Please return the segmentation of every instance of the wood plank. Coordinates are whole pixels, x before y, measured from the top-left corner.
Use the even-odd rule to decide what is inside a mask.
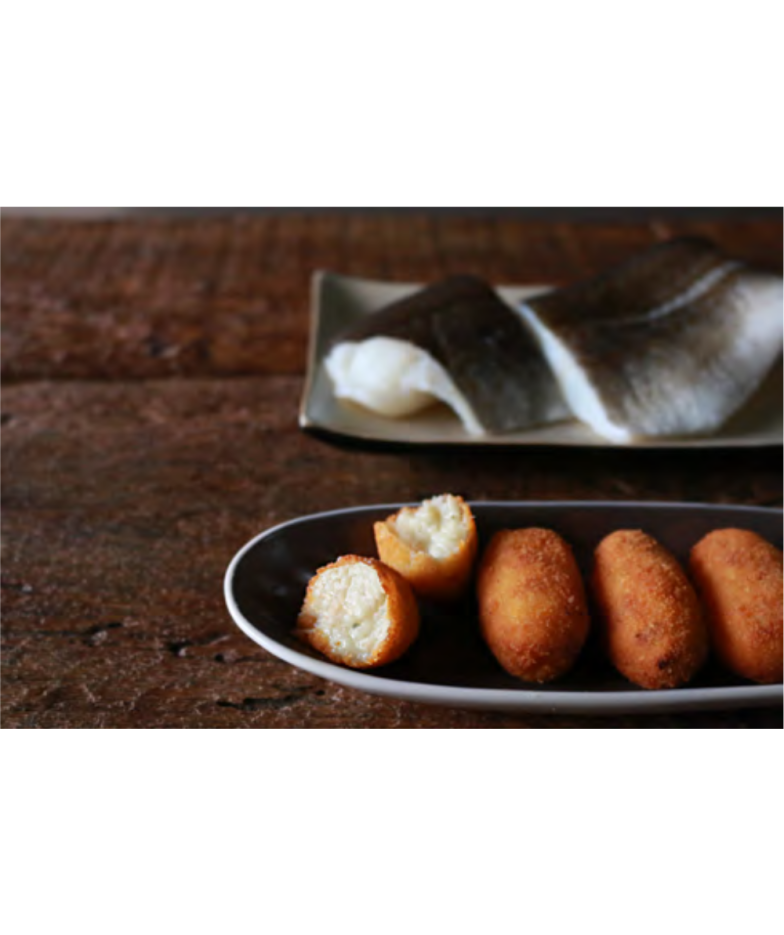
[[[782,224],[769,221],[730,223],[666,220],[666,227],[636,224],[557,224],[501,218],[412,215],[314,215],[123,219],[74,222],[11,218],[2,224],[3,341],[2,370],[5,382],[32,379],[124,379],[302,373],[306,352],[310,277],[314,269],[325,268],[373,278],[432,281],[449,272],[473,272],[494,281],[564,283],[595,273],[665,234],[699,233],[711,235],[748,260],[781,270]]]

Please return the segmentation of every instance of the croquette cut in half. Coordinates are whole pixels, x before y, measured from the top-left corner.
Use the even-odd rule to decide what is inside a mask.
[[[481,632],[489,648],[500,664],[508,673],[525,681],[541,683],[550,681],[568,672],[576,661],[589,633],[589,617],[582,578],[569,544],[551,529],[526,528],[497,532],[483,554],[478,574],[477,591]]]
[[[592,581],[593,594],[600,613],[602,636],[609,659],[616,669],[630,681],[646,689],[674,688],[686,684],[702,666],[708,653],[708,632],[697,596],[677,559],[660,543],[640,530],[619,530],[604,538],[595,551]]]
[[[380,560],[400,573],[420,596],[436,601],[450,601],[461,597],[469,588],[478,547],[477,533],[473,516],[469,507],[461,497],[445,494],[423,501],[420,506],[403,508],[383,521],[374,523],[375,538]]]
[[[296,633],[301,639],[336,663],[360,669],[385,665],[399,659],[416,639],[419,631],[419,611],[410,586],[397,572],[373,558],[347,555],[320,569],[310,581],[297,623]]]
[[[726,667],[737,674],[756,682],[765,684],[781,682],[783,673],[783,595],[782,552],[757,534],[747,530],[729,528],[711,532],[693,547],[690,557],[690,571],[704,604],[713,648],[717,656]]]

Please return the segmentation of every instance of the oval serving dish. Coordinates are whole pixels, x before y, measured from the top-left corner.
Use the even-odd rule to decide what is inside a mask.
[[[450,611],[423,604],[423,624],[420,639],[402,659],[387,667],[363,672],[335,665],[313,652],[294,637],[293,629],[307,584],[317,568],[344,554],[376,555],[372,525],[407,503],[357,507],[302,517],[267,530],[247,543],[233,558],[224,577],[224,594],[231,617],[244,633],[275,656],[310,673],[351,688],[403,700],[456,707],[513,712],[622,715],[776,705],[782,703],[782,686],[749,684],[711,663],[685,688],[647,692],[627,682],[604,661],[591,638],[575,668],[563,678],[543,686],[520,682],[502,671],[481,640],[472,602]],[[553,528],[570,543],[585,577],[590,571],[593,549],[603,536],[616,529],[644,529],[685,562],[691,546],[712,529],[735,527],[751,529],[781,548],[782,511],[768,508],[668,503],[609,502],[471,502],[482,548],[497,529],[530,526]]]

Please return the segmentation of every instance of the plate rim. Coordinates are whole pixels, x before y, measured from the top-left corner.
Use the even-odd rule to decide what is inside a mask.
[[[232,620],[244,634],[278,659],[331,682],[370,694],[418,703],[523,713],[562,713],[607,715],[644,714],[773,705],[784,700],[784,684],[689,687],[656,691],[635,688],[624,691],[539,691],[535,689],[483,688],[434,684],[393,679],[345,667],[298,652],[270,637],[245,617],[234,598],[233,581],[240,562],[258,543],[288,528],[314,520],[365,512],[387,510],[391,512],[417,502],[364,504],[303,515],[277,524],[251,538],[235,553],[226,569],[223,582],[224,599]],[[491,501],[468,501],[470,507],[536,507],[605,509],[609,507],[708,511],[716,508],[732,512],[777,515],[784,519],[784,509],[766,506],[675,501],[598,501],[592,500]]]

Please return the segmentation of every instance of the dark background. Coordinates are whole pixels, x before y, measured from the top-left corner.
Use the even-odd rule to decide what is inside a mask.
[[[441,214],[453,213],[469,216],[511,216],[523,219],[630,222],[634,223],[660,217],[672,218],[772,219],[782,219],[782,207],[701,207],[544,208],[528,207],[488,208],[397,208],[381,207],[347,208],[161,208],[8,208],[3,211],[13,214],[53,214],[92,217],[103,215],[117,215],[130,213],[192,215],[197,216],[233,213],[265,213],[328,212],[343,211],[355,213],[405,213],[409,211],[430,212]]]

